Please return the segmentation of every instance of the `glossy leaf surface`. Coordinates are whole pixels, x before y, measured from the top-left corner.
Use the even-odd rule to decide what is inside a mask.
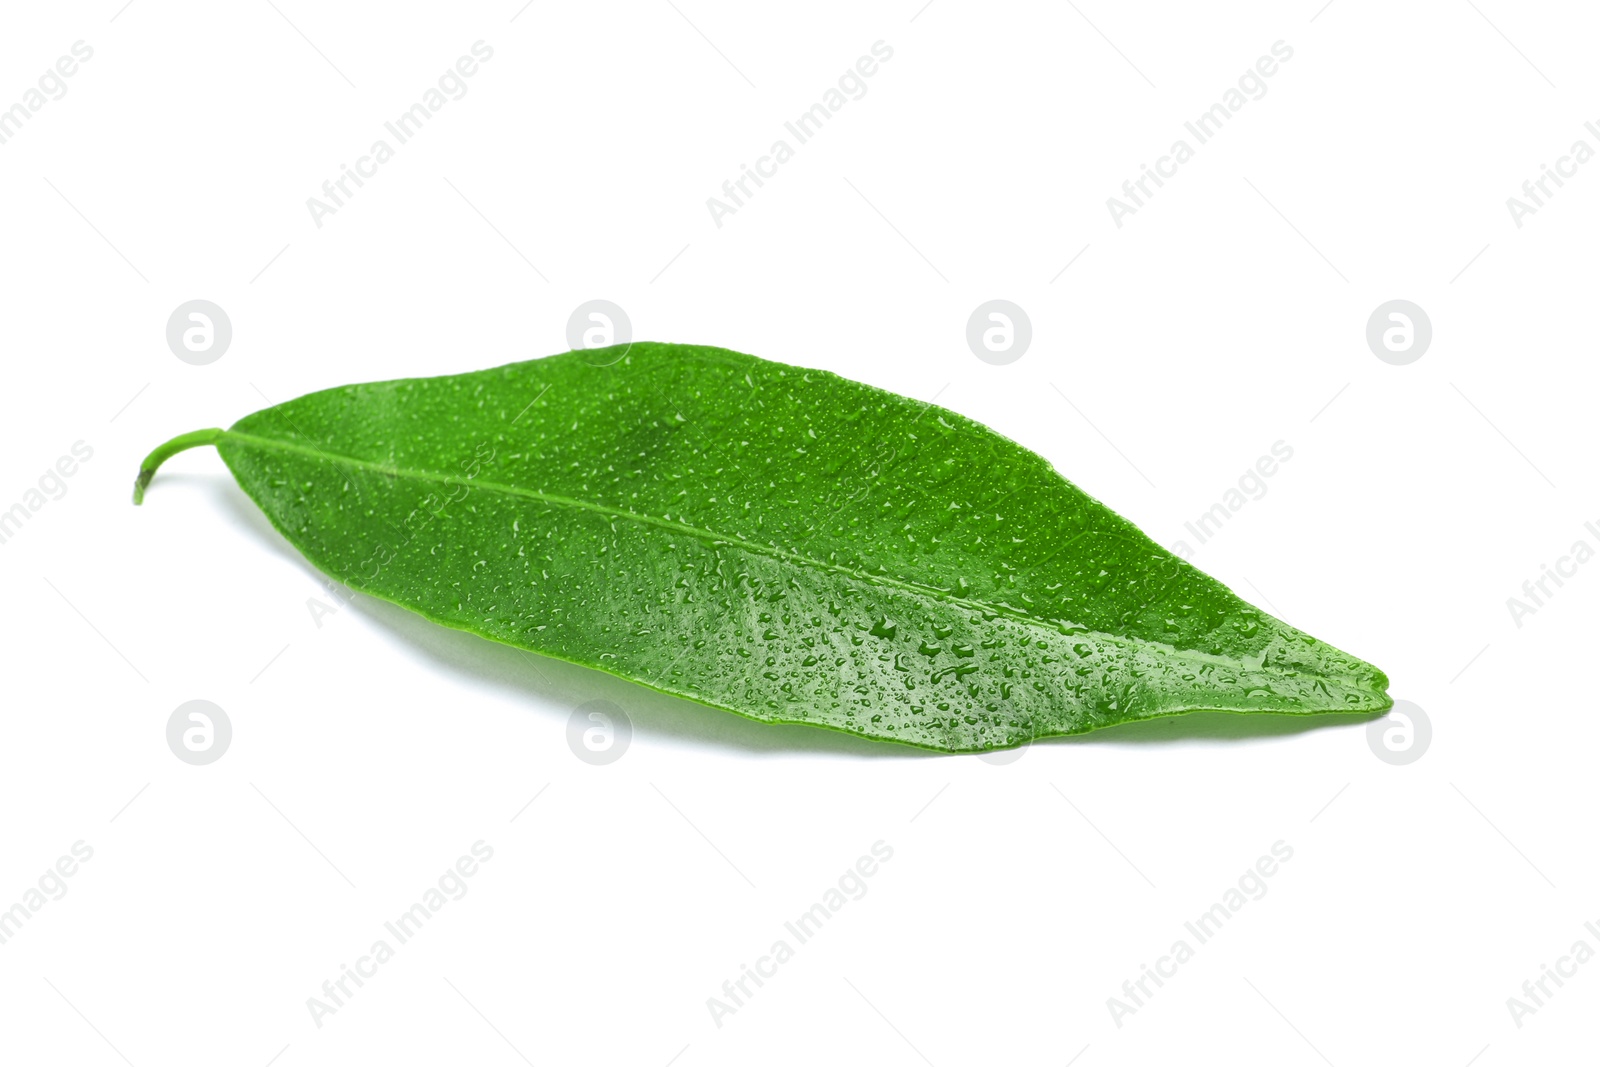
[[[629,347],[574,352],[474,373],[358,385],[322,391],[246,416],[231,428],[185,435],[154,453],[141,472],[135,500],[167,454],[213,442],[242,487],[290,542],[327,575],[451,627],[590,667],[761,721],[812,724],[945,751],[978,751],[1191,710],[1298,713],[1382,711],[1391,705],[1382,672],[1269,616],[1164,549],[1021,446],[958,414],[824,373],[708,347],[636,343]]]

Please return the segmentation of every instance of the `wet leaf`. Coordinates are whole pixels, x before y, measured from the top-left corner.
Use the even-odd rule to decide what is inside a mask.
[[[162,460],[182,449],[211,443],[278,531],[328,576],[445,625],[592,668],[760,721],[808,724],[945,751],[979,751],[1193,710],[1293,713],[1382,711],[1391,705],[1381,671],[1277,620],[1162,548],[1023,447],[958,414],[824,373],[703,346],[642,344],[575,352],[474,373],[350,386],[312,394],[244,417],[230,429],[188,433],[152,452],[136,482],[136,503]]]

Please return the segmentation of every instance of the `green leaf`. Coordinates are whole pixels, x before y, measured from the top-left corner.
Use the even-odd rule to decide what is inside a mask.
[[[211,443],[278,531],[329,577],[448,625],[766,722],[802,723],[944,751],[980,751],[1187,711],[1376,713],[1391,706],[1382,672],[1252,607],[1063,478],[1042,458],[963,416],[835,376],[710,347],[637,343],[629,347],[580,351],[474,373],[358,385],[318,392],[244,417],[230,429],[189,433],[152,452],[136,482],[136,504],[162,460],[182,449]]]

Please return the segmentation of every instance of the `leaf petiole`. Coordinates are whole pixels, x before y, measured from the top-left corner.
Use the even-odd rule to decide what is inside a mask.
[[[135,482],[133,493],[133,504],[138,505],[142,504],[145,491],[161,464],[174,455],[191,448],[214,444],[226,433],[222,428],[208,428],[179,435],[154,449],[144,460]]]

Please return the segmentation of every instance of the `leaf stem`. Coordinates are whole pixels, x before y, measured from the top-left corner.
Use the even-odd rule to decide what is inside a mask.
[[[133,493],[133,504],[142,504],[145,491],[160,466],[171,456],[194,447],[215,444],[226,432],[220,428],[209,428],[182,434],[157,447],[144,460],[135,482]]]

